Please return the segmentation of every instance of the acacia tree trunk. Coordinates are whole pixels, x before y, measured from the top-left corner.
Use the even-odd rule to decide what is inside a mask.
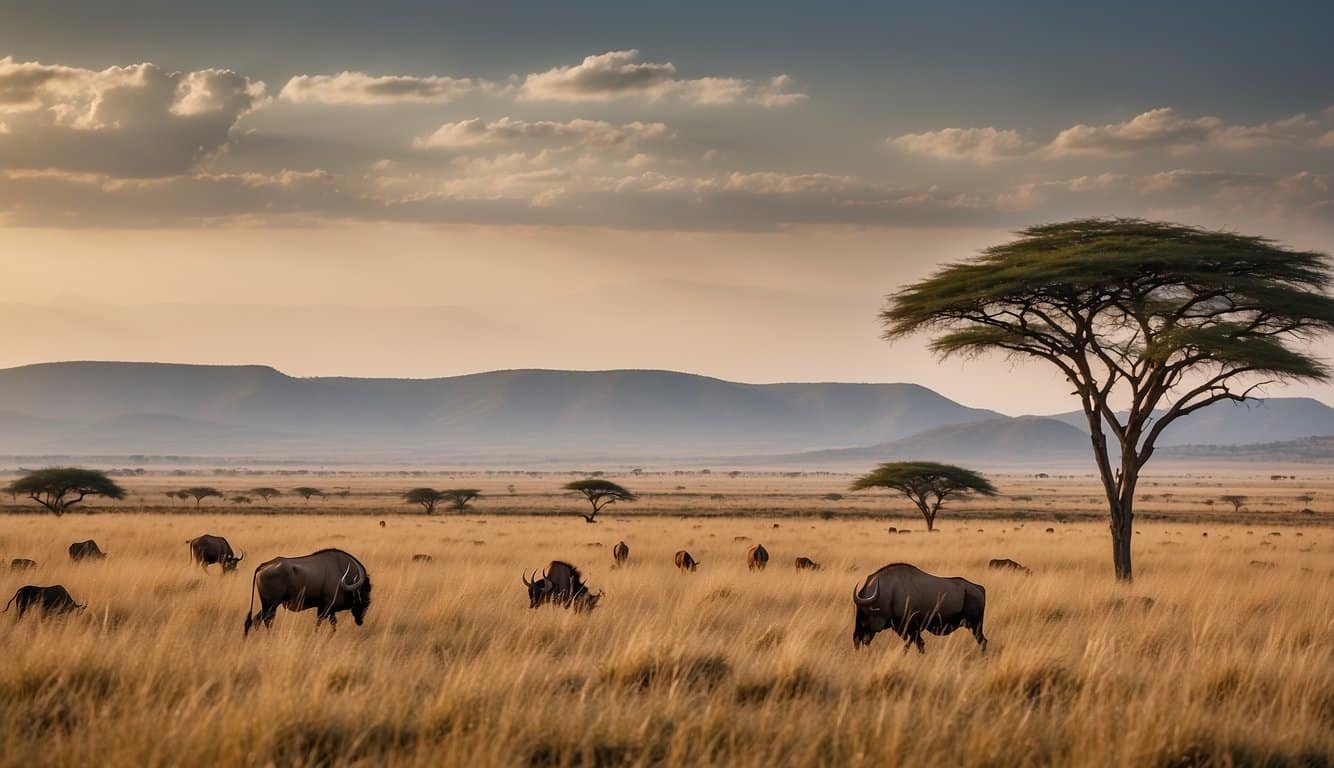
[[[1112,540],[1112,553],[1116,580],[1130,582],[1133,578],[1131,548],[1133,533],[1133,502],[1129,499],[1118,499],[1113,505],[1110,524]]]

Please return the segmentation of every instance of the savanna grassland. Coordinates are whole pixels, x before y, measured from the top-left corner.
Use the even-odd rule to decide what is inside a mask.
[[[1008,497],[945,510],[933,535],[889,496],[847,494],[845,476],[616,476],[645,493],[643,502],[609,509],[597,526],[573,516],[580,504],[553,491],[561,476],[402,476],[125,478],[129,500],[91,508],[117,514],[6,515],[0,519],[0,556],[36,558],[36,572],[0,574],[4,600],[22,583],[65,584],[88,611],[68,618],[0,617],[0,763],[7,765],[714,765],[900,765],[1324,766],[1334,761],[1334,535],[1329,525],[1330,479],[1309,468],[1294,480],[1273,481],[1265,473],[1150,477],[1131,587],[1112,582],[1107,527],[1093,519],[1095,490],[1087,478],[995,477]],[[850,591],[869,571],[896,560],[986,585],[988,650],[984,655],[966,632],[926,639],[926,654],[906,653],[891,634],[854,653]],[[324,546],[344,547],[366,563],[375,586],[366,626],[315,627],[314,614],[279,611],[274,627],[242,639],[252,566],[272,556],[304,554]],[[607,597],[592,614],[529,608],[520,573],[558,558],[574,562]],[[304,503],[286,495],[272,506],[168,501],[164,490],[206,480],[230,492],[258,485],[320,485],[350,493]],[[480,487],[487,493],[470,512],[424,517],[392,496],[416,485]],[[188,562],[185,540],[205,532],[224,535],[249,554],[238,575],[205,574]],[[71,564],[64,548],[85,537],[96,539],[111,556],[102,563]],[[744,550],[759,541],[773,554],[767,571],[747,572]],[[702,563],[697,574],[674,570],[671,553],[683,547]],[[630,567],[612,568],[610,547],[622,538],[632,547]],[[991,557],[1014,557],[1033,574],[987,570]],[[792,559],[804,554],[825,566],[817,573],[794,572]],[[1207,500],[1231,493],[1249,496],[1241,511]]]

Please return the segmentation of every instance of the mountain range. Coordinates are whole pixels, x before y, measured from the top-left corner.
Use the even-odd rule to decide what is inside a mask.
[[[409,460],[640,458],[735,456],[784,456],[814,463],[883,460],[895,457],[1007,461],[1088,456],[1082,413],[1016,417],[962,405],[920,385],[831,383],[747,384],[676,372],[643,370],[595,371],[511,370],[435,379],[296,378],[264,366],[211,366],[146,363],[64,362],[0,369],[0,455],[162,454],[219,456],[355,458],[373,456]],[[1310,398],[1272,398],[1257,404],[1212,406],[1174,425],[1164,436],[1163,445],[1205,444],[1224,446],[1334,435],[1334,409]]]

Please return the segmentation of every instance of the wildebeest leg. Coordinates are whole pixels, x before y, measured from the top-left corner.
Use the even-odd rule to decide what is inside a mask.
[[[924,643],[921,636],[920,632],[914,635],[913,639],[920,654],[924,654]]]
[[[336,618],[336,614],[331,612],[327,618],[332,632],[336,632],[337,622]]]

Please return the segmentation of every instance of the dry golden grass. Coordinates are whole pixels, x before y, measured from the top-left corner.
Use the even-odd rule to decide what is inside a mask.
[[[39,571],[0,575],[5,600],[21,583],[62,583],[91,607],[84,616],[58,619],[0,617],[0,762],[6,765],[650,765],[1099,765],[1128,766],[1329,765],[1334,758],[1334,600],[1330,529],[1145,523],[1136,541],[1138,579],[1131,588],[1112,583],[1108,537],[1104,525],[945,519],[937,534],[889,535],[884,520],[628,517],[614,509],[599,526],[568,517],[388,517],[385,529],[365,515],[125,515],[8,516],[0,526],[0,555],[35,557]],[[983,656],[966,632],[927,638],[927,654],[905,653],[891,634],[854,653],[850,588],[870,570],[892,561],[909,561],[938,574],[966,576],[987,586],[989,651]],[[324,546],[342,547],[360,556],[372,574],[375,598],[364,627],[314,628],[314,614],[280,611],[273,630],[241,639],[252,565],[275,555],[300,555]],[[592,614],[529,608],[519,573],[555,558],[570,559],[608,596]],[[251,555],[238,576],[205,575],[187,562],[185,539],[206,532],[225,535]],[[67,543],[91,536],[111,555],[103,564],[68,563]],[[743,552],[758,540],[774,555],[767,572],[747,573]],[[1034,569],[1032,576],[985,570],[993,556],[1013,557]],[[676,573],[670,556],[685,546],[703,563],[695,575]],[[612,569],[610,546],[623,537],[631,546],[631,567]],[[822,572],[796,574],[791,561],[802,554],[821,562]],[[416,552],[435,556],[430,564],[410,562]],[[1250,560],[1272,561],[1272,570],[1249,567]]]

